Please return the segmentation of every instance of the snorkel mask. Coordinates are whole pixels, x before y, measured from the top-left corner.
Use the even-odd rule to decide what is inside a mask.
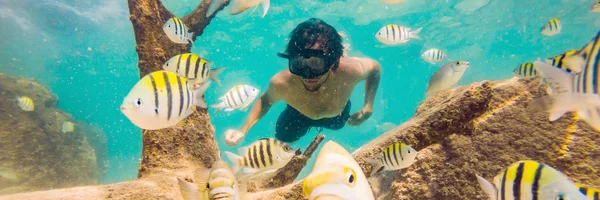
[[[278,56],[284,58],[288,59],[289,63],[289,69],[292,74],[297,75],[304,78],[309,79],[315,78],[326,74],[333,65],[336,64],[336,60],[328,54],[321,50],[313,49],[304,49],[297,55],[290,55],[282,53],[277,53]]]

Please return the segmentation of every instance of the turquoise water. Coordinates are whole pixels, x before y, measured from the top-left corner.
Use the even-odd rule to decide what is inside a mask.
[[[320,18],[348,36],[350,47],[349,56],[369,57],[379,61],[382,67],[382,76],[371,118],[359,127],[346,127],[337,131],[323,130],[327,140],[335,140],[351,152],[381,134],[375,126],[388,121],[398,125],[409,119],[425,96],[425,90],[430,76],[445,62],[461,59],[468,61],[471,65],[457,85],[464,85],[483,80],[500,80],[512,77],[512,70],[521,63],[560,54],[569,49],[580,48],[594,36],[600,27],[600,14],[588,12],[593,0],[555,0],[551,1],[513,0],[411,0],[397,5],[388,5],[375,0],[326,1],[304,0],[290,1],[272,0],[270,11],[264,18],[260,17],[261,8],[234,16],[221,12],[209,25],[202,36],[197,39],[191,51],[227,68],[220,77],[223,82],[222,88],[213,84],[205,95],[208,104],[217,103],[217,98],[237,84],[250,84],[264,91],[271,76],[287,68],[287,61],[277,57],[275,53],[284,51],[289,32],[299,23],[311,17]],[[128,15],[127,1],[121,0],[107,0],[103,1],[81,0],[60,1],[48,0],[28,0],[18,1],[0,0],[0,37],[4,38],[0,43],[0,72],[38,79],[59,96],[59,107],[78,119],[97,126],[107,134],[109,145],[109,169],[103,183],[111,183],[135,179],[141,154],[141,130],[133,125],[118,109],[124,97],[139,78],[133,31]],[[248,113],[239,111],[229,113],[209,111],[216,130],[216,138],[222,151],[236,152],[238,148],[264,137],[274,137],[275,122],[286,104],[280,101],[252,128],[244,141],[235,147],[228,147],[223,140],[223,132],[230,128],[240,128]],[[413,40],[401,46],[385,47],[373,37],[383,25],[394,24],[414,28],[423,27],[419,40]],[[201,0],[163,0],[164,5],[179,17],[189,13],[199,4]],[[436,65],[425,62],[419,55],[429,48],[438,48],[447,52],[449,59]],[[551,37],[540,34],[541,27],[553,17],[559,17],[563,26],[561,34]],[[359,110],[364,101],[364,83],[358,83],[351,98],[353,112]],[[305,148],[317,134],[314,129],[292,146],[296,148]],[[310,170],[311,163],[304,169],[303,175]]]

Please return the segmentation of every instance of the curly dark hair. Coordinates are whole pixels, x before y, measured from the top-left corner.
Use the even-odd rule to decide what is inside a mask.
[[[342,39],[341,37],[334,27],[319,19],[315,18],[310,18],[310,19],[299,24],[290,34],[290,39],[285,52],[289,55],[299,55],[305,49],[310,48],[316,44],[319,43],[321,49],[335,60],[336,62],[332,69],[334,70],[338,68],[337,62],[341,56],[343,55],[343,50]]]

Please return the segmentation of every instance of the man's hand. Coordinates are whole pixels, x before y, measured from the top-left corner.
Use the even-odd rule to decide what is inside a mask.
[[[347,124],[351,126],[357,126],[361,124],[365,121],[370,117],[372,113],[371,109],[367,109],[363,108],[363,109],[357,112],[356,112],[350,116],[346,123]]]
[[[245,134],[240,131],[232,129],[230,129],[225,132],[225,142],[230,146],[234,146],[238,144],[245,136]]]

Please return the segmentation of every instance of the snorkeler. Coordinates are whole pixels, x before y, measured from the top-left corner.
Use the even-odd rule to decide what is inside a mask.
[[[273,103],[282,100],[288,104],[277,120],[275,138],[285,142],[292,142],[296,141],[306,134],[312,126],[319,131],[325,128],[337,131],[346,125],[358,126],[371,116],[373,103],[380,80],[380,64],[374,60],[367,58],[342,57],[343,49],[341,37],[333,27],[319,19],[311,18],[297,26],[291,33],[289,42],[285,53],[278,53],[279,56],[289,60],[289,69],[281,71],[272,77],[266,90],[255,103],[250,112],[249,116],[240,130],[229,129],[225,133],[225,142],[231,146],[238,144],[254,124],[267,113]],[[365,79],[365,103],[362,109],[350,115],[351,104],[349,99],[356,84]]]

